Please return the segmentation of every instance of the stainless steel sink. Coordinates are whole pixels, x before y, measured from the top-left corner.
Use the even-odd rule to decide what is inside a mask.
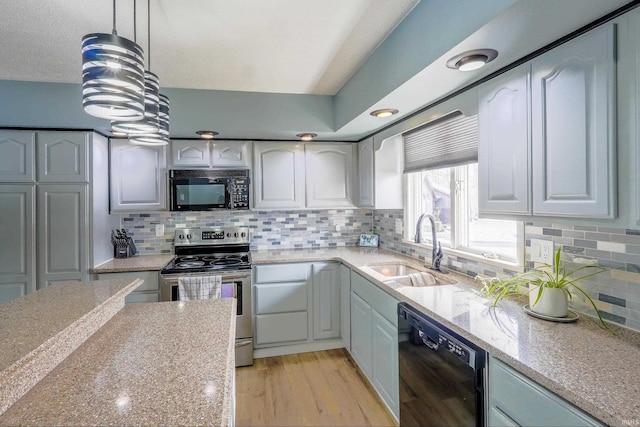
[[[396,277],[384,283],[395,282],[395,284],[402,286],[410,286],[408,287],[414,286],[409,276],[405,276],[401,277]],[[443,276],[432,275],[435,279],[435,283],[430,286],[448,285],[457,283],[457,280],[441,277]],[[429,272],[425,274],[430,274]]]
[[[378,265],[372,265],[366,266],[370,269],[386,277],[395,277],[406,276],[413,273],[417,273],[423,271],[416,268],[403,264],[382,264]]]

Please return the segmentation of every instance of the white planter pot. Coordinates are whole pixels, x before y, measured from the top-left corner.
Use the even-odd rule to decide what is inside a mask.
[[[538,286],[531,286],[529,293],[529,306],[532,311],[544,315],[552,317],[566,317],[568,313],[568,298],[566,292],[559,288],[544,288],[541,296],[537,303],[534,306],[538,293]]]

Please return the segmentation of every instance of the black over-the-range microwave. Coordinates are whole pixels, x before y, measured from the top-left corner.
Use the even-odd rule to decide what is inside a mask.
[[[194,211],[225,210],[244,210],[249,209],[249,169],[219,170],[196,170],[177,169],[169,171],[170,211]]]

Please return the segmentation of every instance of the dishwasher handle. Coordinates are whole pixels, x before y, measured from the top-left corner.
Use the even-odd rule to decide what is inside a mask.
[[[439,344],[426,335],[423,331],[419,330],[418,333],[424,344],[429,348],[437,352],[439,347]]]

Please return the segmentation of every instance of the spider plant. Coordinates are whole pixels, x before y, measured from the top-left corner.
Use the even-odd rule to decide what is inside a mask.
[[[584,265],[569,271],[560,258],[561,247],[555,253],[553,265],[545,264],[540,265],[522,274],[502,280],[497,278],[476,277],[483,285],[482,292],[494,299],[493,304],[494,308],[500,300],[510,295],[518,292],[521,286],[529,284],[537,287],[537,294],[534,305],[538,303],[545,288],[555,288],[562,289],[569,299],[573,298],[572,290],[583,295],[594,309],[602,326],[609,330],[608,326],[604,321],[599,310],[593,300],[577,283],[580,281],[606,271],[604,267],[592,265]]]

